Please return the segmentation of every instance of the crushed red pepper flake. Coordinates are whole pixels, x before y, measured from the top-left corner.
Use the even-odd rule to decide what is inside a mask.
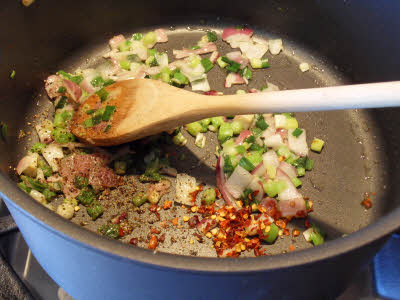
[[[160,230],[155,228],[151,228],[150,232],[153,234],[158,234],[162,232]]]
[[[364,200],[360,203],[367,209],[370,209],[372,206],[372,201],[368,193],[366,193],[365,196]]]
[[[300,231],[297,229],[293,229],[292,233],[293,237],[296,237],[300,235]]]
[[[170,209],[172,205],[172,201],[168,200],[167,200],[164,202],[163,209],[166,210]]]
[[[156,249],[158,242],[158,240],[156,236],[154,235],[153,234],[150,238],[148,246],[148,248],[153,250]]]
[[[295,249],[295,247],[292,243],[289,247],[289,251],[294,251]]]
[[[138,239],[136,238],[131,238],[129,242],[129,244],[136,246],[138,243]]]
[[[171,221],[174,226],[177,226],[178,224],[178,218],[177,217],[173,219],[171,220],[173,221]]]
[[[193,204],[196,200],[197,196],[203,189],[203,185],[198,185],[200,186],[196,187],[196,190],[188,194],[191,196],[191,201]]]

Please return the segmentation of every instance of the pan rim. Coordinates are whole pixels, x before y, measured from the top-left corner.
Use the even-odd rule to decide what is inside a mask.
[[[330,241],[320,246],[288,253],[254,258],[228,258],[196,257],[179,255],[159,252],[155,255],[153,251],[139,247],[136,247],[110,239],[85,229],[59,216],[31,198],[19,189],[11,179],[7,178],[4,174],[0,174],[0,196],[26,217],[61,238],[72,243],[77,243],[89,250],[101,255],[108,256],[113,259],[124,260],[131,264],[136,264],[156,269],[173,270],[184,272],[215,274],[228,273],[232,274],[243,273],[254,273],[286,268],[291,268],[324,260],[355,250],[386,237],[400,227],[400,207],[371,224],[348,236]]]

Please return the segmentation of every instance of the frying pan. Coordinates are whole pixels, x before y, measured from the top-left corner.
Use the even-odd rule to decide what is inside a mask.
[[[315,201],[315,211],[311,216],[328,234],[329,242],[313,249],[300,250],[310,246],[301,240],[282,239],[267,249],[271,256],[254,258],[222,259],[177,254],[194,254],[183,239],[174,246],[165,243],[159,250],[172,253],[153,252],[107,239],[61,218],[40,205],[17,189],[10,165],[14,165],[32,141],[18,138],[21,130],[32,131],[26,123],[40,113],[45,113],[49,104],[42,92],[43,79],[61,68],[69,70],[94,64],[106,49],[105,40],[115,34],[149,30],[156,27],[165,27],[173,30],[168,48],[180,48],[194,43],[201,28],[220,29],[227,25],[249,24],[261,38],[283,37],[286,51],[272,61],[267,79],[283,88],[296,88],[400,79],[396,65],[400,42],[394,31],[399,22],[393,13],[400,4],[389,5],[350,1],[339,3],[321,3],[317,1],[266,1],[194,3],[175,0],[164,3],[94,1],[76,2],[42,0],[25,9],[13,1],[5,1],[0,11],[0,24],[7,29],[0,32],[2,44],[1,77],[0,119],[8,125],[7,141],[0,144],[1,194],[34,255],[54,280],[77,299],[113,299],[117,298],[154,299],[311,299],[327,299],[336,297],[360,268],[368,263],[393,231],[400,227],[400,192],[398,186],[398,149],[399,109],[298,114],[299,122],[309,130],[309,139],[316,135],[327,141],[324,153],[316,158],[316,169],[307,176],[301,192]],[[193,168],[201,153],[189,145],[184,151],[189,156],[187,165],[177,165],[178,171],[186,171],[206,182],[211,179],[209,161],[205,159]],[[360,204],[365,192],[374,192],[373,207],[366,212]],[[315,66],[308,74],[299,74],[297,67],[302,60]],[[220,74],[214,74],[215,82],[210,82],[218,90],[222,90]],[[18,71],[15,80],[10,81],[7,77],[12,68]],[[282,254],[294,242],[298,251]],[[257,78],[251,83],[258,87],[265,78]],[[202,247],[198,247],[198,254],[208,257],[212,252],[199,253]],[[369,30],[361,30],[367,22]]]

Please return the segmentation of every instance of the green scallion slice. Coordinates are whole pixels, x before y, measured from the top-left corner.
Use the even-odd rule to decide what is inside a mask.
[[[292,133],[293,136],[298,137],[302,134],[303,130],[299,128],[296,128]]]
[[[207,58],[203,58],[201,61],[201,63],[204,68],[206,73],[210,71],[214,66],[214,64],[210,61],[211,60]]]
[[[100,97],[101,102],[102,102],[106,101],[109,94],[104,88],[95,93]]]
[[[102,121],[108,121],[112,118],[111,117],[115,111],[116,107],[114,106],[106,106],[105,110],[102,116]]]

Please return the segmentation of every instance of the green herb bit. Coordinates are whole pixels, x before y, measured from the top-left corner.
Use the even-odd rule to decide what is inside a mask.
[[[67,87],[62,86],[58,88],[60,89],[57,90],[58,93],[65,93],[67,91],[66,88]]]
[[[216,198],[216,193],[215,189],[211,188],[209,188],[204,191],[202,195],[202,201],[204,201],[206,205],[210,205],[214,203]]]
[[[142,205],[147,201],[147,198],[145,194],[139,193],[132,198],[132,202],[136,207],[140,207]]]
[[[296,128],[292,133],[293,136],[298,137],[303,133],[303,130],[299,128]]]
[[[103,87],[105,87],[115,83],[115,81],[111,79],[106,79],[103,84]]]
[[[38,162],[38,166],[41,170],[42,168],[43,174],[46,178],[47,177],[51,176],[53,172],[52,173],[52,168],[42,159],[41,158]]]
[[[46,184],[42,183],[39,181],[35,179],[25,176],[21,176],[21,178],[24,182],[26,184],[32,188],[40,192],[42,192],[48,187]]]
[[[197,46],[193,46],[192,45],[191,50],[196,50],[202,48],[200,46],[196,45]]]
[[[17,184],[19,188],[25,192],[25,193],[29,194],[31,192],[32,188],[28,186],[23,182],[21,182]]]
[[[311,171],[313,168],[314,164],[314,160],[311,159],[307,157],[305,163],[305,168],[307,171]]]
[[[55,128],[52,132],[51,134],[54,140],[58,143],[62,144],[71,142],[75,141],[75,136],[65,128]]]
[[[83,80],[83,76],[81,75],[73,75],[66,72],[62,70],[61,70],[57,72],[57,75],[60,75],[66,79],[67,79],[79,85]]]
[[[96,109],[90,109],[86,111],[86,114],[90,115],[94,113],[95,111],[96,113]]]
[[[208,32],[207,33],[207,37],[209,42],[213,42],[217,40],[217,36],[216,32],[212,31]]]
[[[263,116],[261,115],[259,115],[257,120],[256,123],[256,127],[262,130],[262,131],[266,130],[269,126],[266,122]]]
[[[96,92],[96,93],[99,97],[101,101],[102,102],[106,101],[109,95],[109,94],[103,87],[102,89]]]
[[[207,58],[203,58],[201,61],[201,63],[204,68],[206,73],[210,71],[214,66],[214,64],[210,61],[211,60]]]
[[[264,130],[259,129],[261,128],[255,127],[257,128],[253,128],[252,131],[253,135],[256,137],[262,136],[261,135],[263,131]]]
[[[240,70],[241,65],[240,64],[236,62],[232,62],[232,64],[228,65],[226,68],[228,71],[236,73]]]
[[[36,143],[31,147],[30,151],[36,153],[40,153],[38,154],[42,153],[42,151],[46,146],[46,144],[38,142]]]
[[[104,132],[108,132],[111,128],[111,126],[109,123],[104,130]]]
[[[90,205],[91,206],[87,208],[87,212],[94,222],[97,218],[103,214],[103,209],[101,205],[96,201],[95,201]]]
[[[14,79],[15,75],[16,75],[16,71],[14,70],[12,70],[10,74],[10,79]]]
[[[95,198],[95,194],[93,190],[88,188],[85,188],[81,190],[80,194],[76,197],[83,205],[87,206],[91,204]]]
[[[122,69],[129,71],[130,69],[130,64],[132,63],[127,60],[122,60],[124,61],[120,61],[120,65]]]
[[[250,137],[245,138],[244,142],[249,143],[254,143],[255,141],[255,136],[253,135],[248,136]]]
[[[249,172],[253,171],[255,167],[251,162],[250,160],[245,157],[242,157],[239,161],[239,165]]]
[[[114,113],[116,109],[116,107],[114,106],[106,106],[105,110],[102,116],[102,120],[105,121],[109,121]]]
[[[98,76],[96,77],[90,81],[91,85],[94,87],[102,87],[104,84],[104,79],[100,76]]]
[[[80,176],[76,176],[75,175],[74,184],[78,189],[82,189],[87,186],[88,186],[89,182],[88,184],[88,179],[84,177]]]
[[[143,37],[142,33],[135,33],[132,35],[132,39],[138,41],[142,39]]]
[[[112,224],[107,224],[103,225],[100,227],[98,229],[99,232],[108,237],[113,239],[117,239],[120,237],[119,228],[120,230],[120,225],[118,224],[114,224],[110,223]]]
[[[231,157],[229,156],[224,156],[224,173],[231,174],[234,170],[233,163],[232,165]]]
[[[44,195],[46,200],[49,201],[53,200],[56,196],[56,193],[50,190],[50,189],[46,189],[43,191],[43,195]]]
[[[245,79],[251,80],[252,78],[252,71],[249,69],[251,68],[245,67],[241,72],[242,77],[247,78]]]
[[[66,104],[68,98],[66,96],[62,96],[55,107],[55,109],[62,109]]]

